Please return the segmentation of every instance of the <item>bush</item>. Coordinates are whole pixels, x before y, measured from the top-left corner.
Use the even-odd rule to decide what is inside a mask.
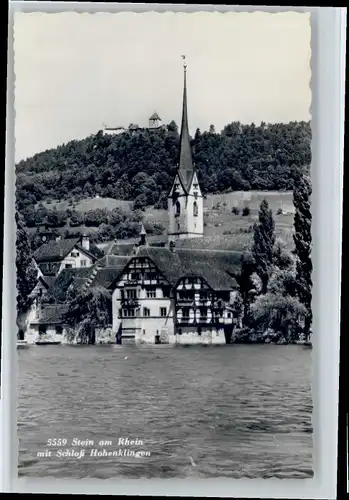
[[[239,207],[235,206],[232,208],[232,212],[234,215],[238,215],[240,214],[240,210]]]
[[[251,215],[250,214],[250,210],[249,206],[245,206],[242,211],[242,215],[245,216]]]

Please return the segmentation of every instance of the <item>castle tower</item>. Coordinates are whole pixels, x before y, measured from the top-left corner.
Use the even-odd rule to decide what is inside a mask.
[[[149,129],[157,129],[161,127],[162,123],[162,121],[157,112],[154,112],[152,116],[149,119]]]
[[[193,164],[189,133],[187,110],[187,86],[186,82],[187,66],[185,60],[185,56],[181,56],[184,60],[184,78],[183,101],[182,117],[180,141],[179,158],[177,170],[168,198],[168,205],[169,225],[168,238],[169,242],[177,240],[198,237],[203,237],[204,228],[203,221],[203,196],[199,184],[196,170]]]

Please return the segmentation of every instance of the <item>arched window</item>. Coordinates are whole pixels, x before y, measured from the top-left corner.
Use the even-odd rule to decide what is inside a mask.
[[[176,203],[175,214],[177,216],[179,216],[181,211],[180,202],[177,199]]]
[[[193,206],[193,214],[194,216],[198,216],[198,205],[196,201],[194,201]]]

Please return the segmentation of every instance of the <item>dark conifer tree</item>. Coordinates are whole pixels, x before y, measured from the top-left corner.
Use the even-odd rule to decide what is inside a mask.
[[[15,218],[17,226],[16,249],[16,273],[17,295],[17,325],[20,330],[24,331],[25,325],[25,321],[24,317],[28,311],[31,305],[31,299],[30,294],[34,288],[37,282],[37,275],[38,273],[33,258],[29,238],[21,217],[17,211]]]
[[[266,294],[273,261],[273,255],[275,240],[275,224],[272,213],[267,201],[263,200],[260,206],[259,215],[259,223],[254,225],[254,240],[252,248],[252,253],[256,267],[256,271],[262,282],[262,294]]]
[[[305,319],[304,332],[306,339],[309,339],[312,320],[311,299],[312,301],[312,271],[311,248],[312,244],[311,229],[311,224],[312,218],[310,208],[310,199],[312,190],[309,176],[304,175],[299,177],[295,184],[293,192],[293,200],[295,208],[294,225],[294,234],[295,252],[297,257],[296,270],[296,289],[299,300],[305,306],[307,311]]]

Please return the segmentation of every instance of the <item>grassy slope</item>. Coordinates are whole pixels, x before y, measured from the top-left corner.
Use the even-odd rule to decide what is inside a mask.
[[[205,248],[215,248],[241,250],[251,242],[252,234],[244,232],[248,226],[252,225],[257,220],[259,207],[262,200],[266,198],[275,218],[277,236],[281,236],[292,247],[293,217],[294,208],[292,201],[292,192],[272,192],[251,191],[247,192],[237,192],[215,195],[208,195],[204,202],[205,239],[204,244]],[[132,202],[125,201],[108,198],[86,199],[75,205],[75,210],[82,212],[93,209],[104,208],[110,210],[119,207],[126,211],[132,210]],[[148,208],[145,213],[145,221],[161,222],[166,228],[168,223],[167,211]],[[235,215],[230,212],[233,206],[243,207],[248,205],[251,211],[250,216]],[[49,209],[54,207],[58,210],[72,208],[72,204],[65,202],[45,204]],[[95,232],[98,228],[88,228],[82,226],[68,229],[88,233]],[[197,248],[201,244],[193,239],[188,245]],[[283,215],[275,215],[279,207],[284,211]],[[102,243],[100,247],[105,247],[108,243]],[[63,234],[67,227],[61,229]],[[219,209],[216,204],[220,203]],[[157,237],[148,239],[156,239]]]

